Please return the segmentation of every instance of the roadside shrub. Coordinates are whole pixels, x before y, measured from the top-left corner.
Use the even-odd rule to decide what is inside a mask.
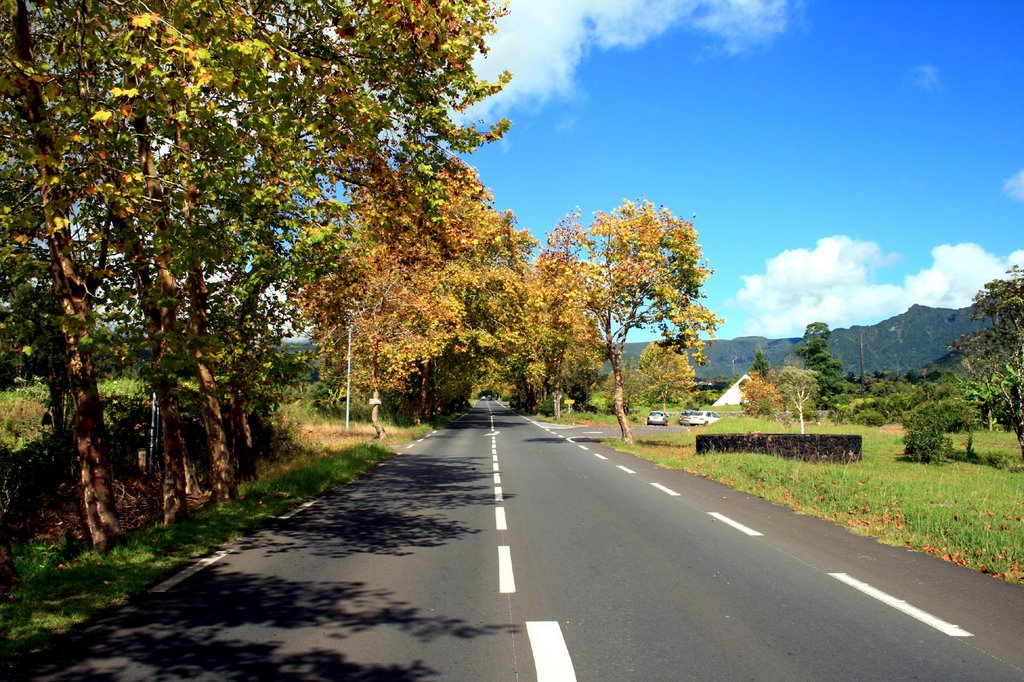
[[[886,418],[880,411],[872,409],[866,409],[856,414],[854,418],[854,423],[870,426],[880,427],[886,423]]]
[[[73,481],[73,460],[70,440],[48,434],[32,440],[17,448],[13,448],[0,444],[0,496],[3,500],[7,513],[11,520],[23,518],[37,508],[40,499],[60,484]]]
[[[912,459],[927,464],[933,459],[940,461],[952,451],[952,439],[947,435],[950,419],[947,408],[940,403],[926,403],[913,410],[903,422],[907,432],[903,439],[906,454]]]

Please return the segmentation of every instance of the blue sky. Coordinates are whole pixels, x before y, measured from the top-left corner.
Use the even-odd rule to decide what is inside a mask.
[[[834,328],[875,323],[916,304],[963,307],[983,284],[1024,261],[1024,2],[1018,0],[885,2],[804,0],[512,0],[487,57],[477,62],[478,73],[491,78],[505,68],[514,74],[512,85],[473,113],[483,121],[505,116],[514,123],[506,138],[470,157],[501,209],[511,209],[538,238],[578,205],[585,219],[598,210],[611,211],[625,198],[645,197],[695,221],[704,253],[715,271],[705,288],[708,305],[726,319],[718,338],[800,336],[808,322],[824,321]]]

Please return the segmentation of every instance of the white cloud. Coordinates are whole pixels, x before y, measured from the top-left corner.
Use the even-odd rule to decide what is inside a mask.
[[[767,42],[786,29],[794,0],[510,0],[508,15],[499,21],[498,32],[488,41],[490,52],[478,58],[474,66],[478,76],[494,81],[506,69],[514,74],[513,80],[502,92],[479,105],[473,112],[474,117],[490,118],[517,106],[540,106],[550,99],[569,97],[575,90],[575,71],[590,49],[634,48],[676,26],[685,25],[710,34],[722,42],[725,51],[734,54],[755,45]]]
[[[904,278],[900,285],[875,282],[875,270],[895,262],[899,257],[884,254],[877,243],[856,240],[841,235],[820,239],[814,249],[789,249],[765,262],[765,273],[741,277],[745,285],[729,303],[742,309],[748,314],[744,333],[775,337],[801,336],[807,324],[822,320],[834,328],[860,323],[872,323],[903,312],[913,304],[951,308],[966,307],[986,282],[1001,277],[1012,265],[1024,265],[1024,250],[1016,251],[1004,258],[989,253],[977,244],[940,245],[931,250],[932,266]]]
[[[933,92],[941,89],[942,85],[939,68],[931,64],[923,64],[914,67],[910,70],[909,75],[911,81],[915,87],[928,92]]]
[[[1007,196],[1016,201],[1024,201],[1024,169],[1021,169],[1020,171],[1006,179],[1003,184],[1003,189]]]

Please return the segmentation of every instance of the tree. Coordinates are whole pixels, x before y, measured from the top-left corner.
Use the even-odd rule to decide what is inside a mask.
[[[828,325],[823,322],[813,322],[806,326],[802,345],[794,351],[803,361],[805,367],[816,373],[818,384],[817,397],[824,406],[828,408],[834,407],[836,398],[844,392],[845,388],[842,362],[833,356],[828,349],[828,341],[831,335]]]
[[[752,378],[755,374],[759,375],[763,379],[768,379],[771,371],[771,367],[763,348],[758,347],[755,354],[755,358],[749,372]]]
[[[675,348],[656,342],[652,342],[644,348],[639,358],[638,367],[643,376],[645,401],[649,405],[661,404],[663,411],[669,402],[676,403],[682,401],[691,391],[694,380],[694,371],[685,353],[678,352]]]
[[[815,399],[818,385],[817,375],[814,371],[793,366],[787,366],[780,372],[778,385],[779,391],[788,405],[798,413],[801,434],[805,433],[805,423],[804,414],[806,405]]]
[[[633,443],[633,435],[625,414],[622,387],[622,354],[630,331],[649,326],[661,331],[664,338],[680,349],[693,348],[696,362],[704,361],[701,333],[712,334],[720,321],[701,302],[705,295],[701,288],[712,271],[702,257],[693,223],[676,217],[664,207],[658,208],[645,199],[635,202],[626,200],[610,214],[598,212],[587,228],[580,227],[578,213],[568,215],[550,235],[548,249],[568,253],[578,265],[581,276],[582,306],[597,325],[606,360],[611,364],[614,389],[613,404],[624,442]]]
[[[96,177],[90,176],[88,164],[77,164],[75,136],[90,126],[78,119],[78,127],[64,122],[83,110],[70,110],[59,100],[65,90],[53,73],[63,67],[75,70],[76,50],[54,51],[52,41],[40,40],[41,35],[87,33],[92,18],[78,12],[49,14],[49,9],[18,0],[4,4],[3,48],[8,60],[0,81],[0,92],[8,106],[1,114],[13,132],[4,135],[3,170],[6,179],[20,175],[35,178],[27,210],[20,212],[2,211],[4,236],[22,244],[38,239],[47,246],[54,293],[60,308],[70,389],[75,407],[72,427],[81,469],[83,509],[92,542],[98,549],[109,549],[123,537],[112,488],[108,436],[99,394],[94,354],[98,324],[94,302],[106,276],[106,253],[109,235],[97,229],[92,240],[83,243],[75,239],[82,234],[74,228],[76,202]],[[66,44],[78,46],[88,42],[88,37],[68,40]],[[41,31],[35,21],[46,24]]]
[[[160,397],[165,428],[165,519],[172,522],[186,512],[181,473],[182,448],[175,400],[178,380],[199,377],[218,500],[231,495],[230,467],[218,418],[219,399],[226,394],[235,445],[241,442],[245,407],[253,398],[244,363],[274,355],[268,346],[251,353],[224,352],[212,338],[228,324],[254,318],[214,308],[222,301],[259,299],[265,308],[285,309],[264,272],[283,268],[301,234],[337,223],[344,197],[360,187],[384,194],[400,185],[412,203],[427,206],[441,200],[442,172],[460,162],[458,157],[503,134],[507,121],[481,131],[454,116],[502,87],[476,79],[471,64],[503,10],[484,0],[455,3],[364,3],[243,2],[197,14],[194,3],[160,0],[147,5],[8,1],[4,6],[3,54],[0,165],[4,235],[24,244],[46,242],[75,397],[75,433],[83,468],[84,505],[96,546],[109,546],[119,537],[109,487],[105,437],[93,358],[101,336],[112,331],[145,336],[152,351],[148,374]],[[272,341],[274,333],[248,336],[243,326],[231,330],[235,339]],[[254,275],[233,280],[240,290],[225,292],[222,283],[240,271]],[[226,392],[217,382],[217,371],[228,376]]]
[[[989,376],[989,384],[999,395],[1007,418],[1017,437],[1024,459],[1024,269],[1015,265],[1007,274],[1006,279],[996,279],[986,284],[983,290],[975,294],[972,315],[975,319],[991,318],[992,322],[991,328],[976,335],[962,346],[967,353],[994,370]]]
[[[766,376],[759,372],[751,371],[750,379],[742,384],[741,389],[743,397],[744,408],[747,414],[764,417],[772,417],[778,409],[782,409],[784,403],[783,398],[770,373]]]

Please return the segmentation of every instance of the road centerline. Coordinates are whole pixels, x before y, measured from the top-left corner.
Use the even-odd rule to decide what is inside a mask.
[[[574,668],[558,622],[554,621],[527,621],[526,625],[535,664],[538,682],[575,682],[576,678]]]
[[[499,570],[499,593],[504,594],[516,593],[516,587],[513,572],[510,547],[506,545],[498,546]]]

